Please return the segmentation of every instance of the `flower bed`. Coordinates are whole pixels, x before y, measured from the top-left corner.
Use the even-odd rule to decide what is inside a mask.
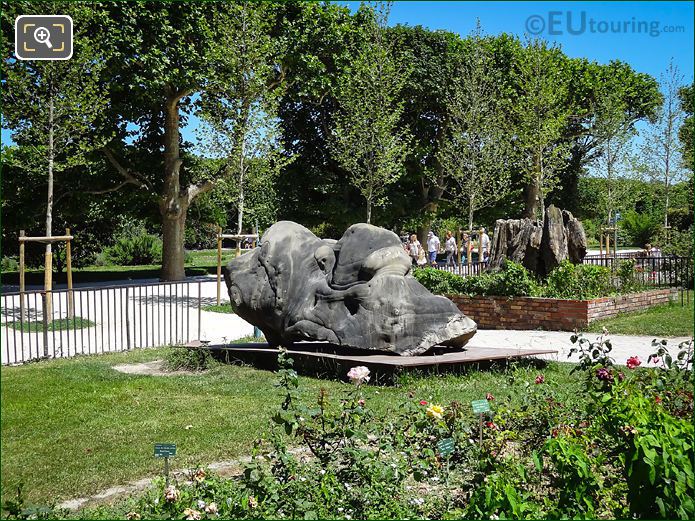
[[[612,317],[622,313],[642,310],[660,304],[665,304],[677,298],[677,288],[667,288],[650,290],[631,294],[582,300],[569,300],[550,298],[528,297],[482,296],[448,295],[461,311],[475,321],[481,329],[502,329],[525,330],[536,329],[572,331],[576,329],[582,329],[595,320]]]
[[[692,341],[681,343],[677,357],[671,358],[666,341],[653,341],[654,352],[647,360],[657,366],[646,368],[637,356],[628,357],[624,367],[615,365],[610,341],[602,337],[595,342],[574,334],[571,339],[580,361],[573,369],[581,392],[564,394],[562,385],[542,372],[513,370],[490,380],[485,399],[466,403],[434,403],[404,389],[397,408],[378,412],[365,397],[364,386],[370,378],[367,367],[352,367],[344,392],[332,397],[322,388],[317,398],[301,395],[300,381],[285,352],[279,356],[278,386],[285,397],[272,418],[274,425],[258,442],[241,476],[229,479],[210,476],[203,468],[191,471],[186,482],[176,481],[168,486],[161,479],[143,494],[111,506],[81,511],[75,517],[86,519],[385,519],[692,519],[695,514],[691,493],[693,488],[693,446]],[[25,506],[19,493],[17,499],[4,503],[5,517],[10,519],[65,518],[65,512]],[[518,379],[523,380],[524,394],[519,397],[510,396],[508,387]],[[288,450],[288,444],[297,445],[303,454]]]

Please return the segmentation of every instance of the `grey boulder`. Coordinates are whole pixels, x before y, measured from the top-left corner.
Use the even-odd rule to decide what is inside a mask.
[[[321,240],[303,226],[289,221],[281,221],[270,227],[262,237],[259,246],[230,262],[223,271],[231,302],[239,316],[261,329],[270,345],[290,345],[299,341],[319,341],[352,348],[390,352],[402,355],[420,355],[435,346],[463,347],[476,331],[476,323],[461,313],[449,299],[432,294],[411,275],[411,259],[404,250],[397,235],[387,230],[367,224],[357,224],[350,227],[339,241]]]

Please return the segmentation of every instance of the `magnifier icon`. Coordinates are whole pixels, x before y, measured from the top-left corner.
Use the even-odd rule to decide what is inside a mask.
[[[50,41],[50,32],[45,27],[39,26],[34,32],[34,37],[37,42],[44,44],[50,49],[53,47]]]

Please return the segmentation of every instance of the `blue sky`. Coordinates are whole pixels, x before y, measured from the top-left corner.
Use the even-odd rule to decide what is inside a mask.
[[[527,32],[534,31],[541,37],[559,44],[568,56],[583,57],[602,63],[617,59],[627,62],[637,71],[650,74],[658,79],[672,57],[688,84],[693,81],[694,45],[693,24],[694,10],[692,1],[610,2],[567,2],[479,1],[459,2],[395,1],[391,13],[390,24],[422,25],[431,29],[442,29],[458,33],[464,36],[471,32],[478,17],[485,33],[494,35],[505,32],[522,36]],[[185,138],[195,142],[194,130],[198,122],[193,117],[183,133]],[[583,34],[570,34],[569,29],[577,33],[582,27],[582,19],[586,25]],[[356,10],[360,2],[342,2]],[[2,141],[7,143],[8,131],[2,130]]]
[[[529,29],[539,31],[538,36],[559,44],[569,57],[584,57],[602,63],[617,59],[627,62],[636,70],[658,77],[667,67],[669,61],[672,57],[689,83],[693,78],[694,44],[693,26],[694,2],[670,2],[666,1],[638,2],[560,2],[486,1],[453,2],[395,1],[391,13],[390,24],[422,25],[431,29],[442,29],[466,35],[472,31],[478,17],[486,34],[510,33],[522,36],[527,32],[527,19]],[[587,23],[584,34],[569,34],[567,30],[567,12],[572,20],[571,30],[581,29],[582,12]],[[651,23],[658,24],[656,36],[650,36],[649,31]],[[610,22],[620,26],[620,33],[611,33]],[[549,34],[549,20],[553,25],[554,30],[560,34]],[[349,2],[352,8],[359,3]],[[667,32],[672,28],[680,32]]]

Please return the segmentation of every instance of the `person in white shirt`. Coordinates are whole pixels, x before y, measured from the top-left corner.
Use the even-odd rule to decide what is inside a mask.
[[[440,248],[441,244],[439,239],[432,231],[428,231],[428,236],[427,245],[428,247],[429,261],[432,266],[436,266],[436,256]]]
[[[421,248],[421,245],[417,239],[416,234],[412,234],[409,239],[407,246],[408,252],[411,259],[413,265],[415,266],[418,264],[418,260]]]
[[[483,255],[483,262],[488,262],[490,253],[490,239],[485,228],[483,228],[482,231],[481,240]]]
[[[451,231],[447,231],[446,234],[445,250],[447,255],[446,262],[446,266],[449,267],[449,266],[456,267],[456,262],[455,258],[457,250],[456,240],[453,235]]]

